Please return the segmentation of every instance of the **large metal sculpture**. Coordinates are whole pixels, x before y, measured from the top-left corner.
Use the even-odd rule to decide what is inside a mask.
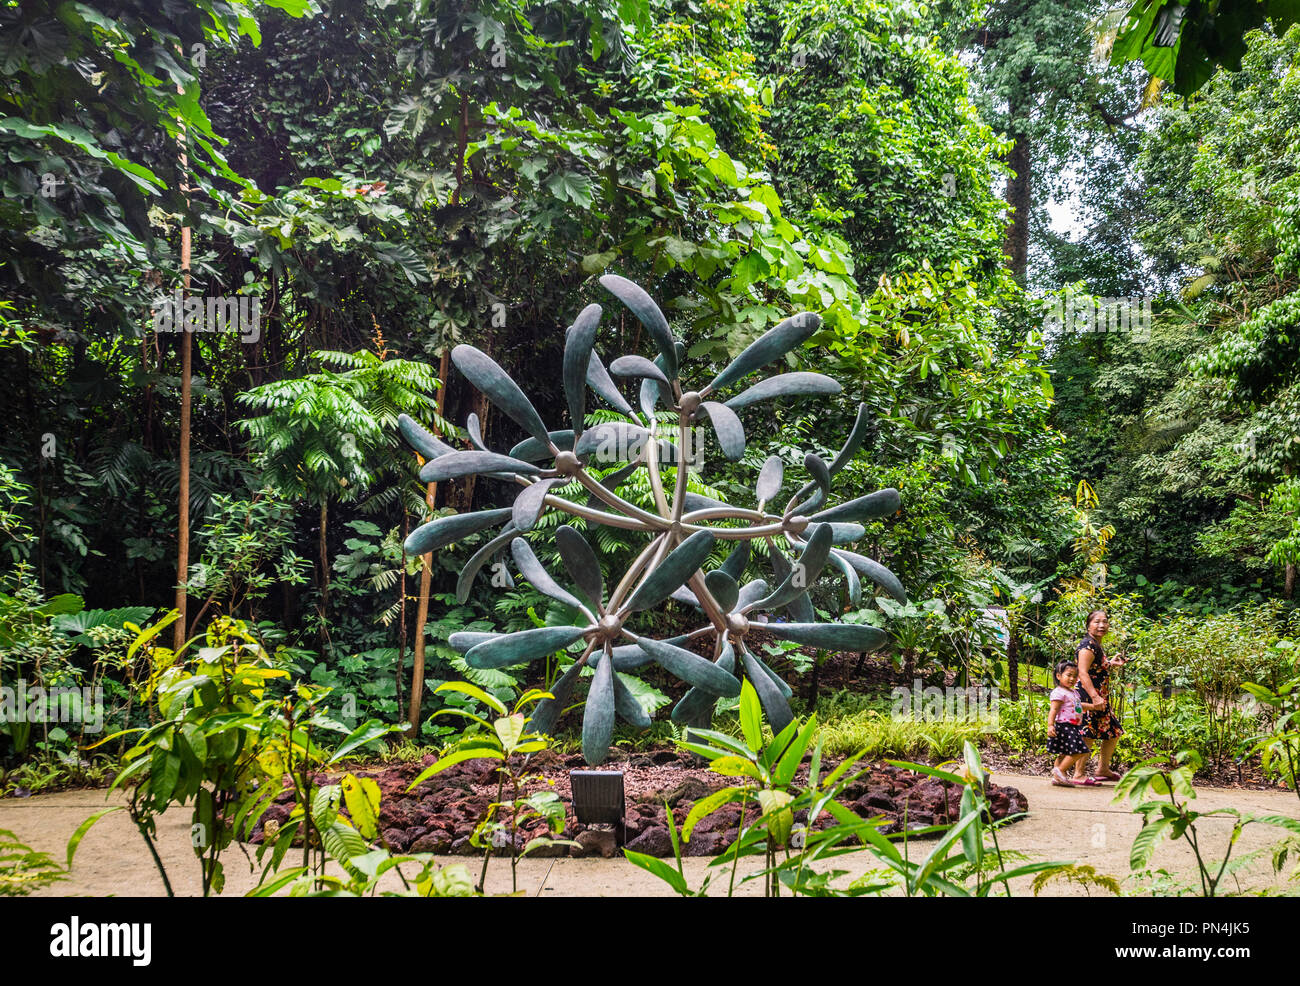
[[[844,446],[830,463],[809,452],[802,463],[810,477],[778,514],[765,509],[783,488],[783,460],[769,457],[757,477],[754,509],[738,507],[687,491],[687,472],[699,462],[694,430],[707,418],[724,456],[735,462],[745,453],[745,433],[736,411],[775,397],[838,394],[841,385],[823,374],[789,371],[758,382],[723,402],[720,393],[803,343],[821,326],[817,314],[799,313],[770,329],[699,390],[685,390],[678,370],[685,352],[655,302],[636,284],[615,274],[599,281],[641,321],[660,352],[655,359],[624,355],[606,366],[594,350],[601,306],[588,305],[568,328],[563,358],[563,382],[572,430],[548,431],[533,405],[506,372],[484,353],[469,345],[456,346],[450,357],[459,371],[530,436],[504,455],[487,449],[476,414],[466,421],[472,450],[455,450],[403,414],[398,425],[405,440],[427,460],[419,477],[429,483],[478,474],[520,485],[514,506],[438,518],[410,533],[406,551],[422,555],[499,524],[501,530],[470,558],[459,577],[457,595],[463,603],[482,565],[508,544],[520,572],[537,590],[582,615],[574,625],[544,627],[513,633],[455,632],[449,640],[473,668],[500,668],[537,660],[584,639],[583,654],[555,683],[532,717],[531,729],[551,732],[585,665],[594,671],[585,707],[581,747],[588,764],[599,764],[607,755],[616,715],[642,729],[650,719],[618,675],[654,662],[691,686],[670,716],[680,725],[707,728],[718,698],[739,695],[742,675],[750,680],[774,729],[781,730],[791,719],[789,686],[746,644],[753,614],[783,610],[791,619],[762,626],[772,637],[824,649],[866,651],[883,644],[886,633],[866,624],[818,623],[808,592],[829,563],[845,575],[850,600],[859,605],[864,576],[900,602],[906,598],[899,580],[881,564],[841,547],[864,536],[862,522],[892,514],[900,507],[898,492],[890,488],[828,507],[832,480],[863,443],[868,423],[864,405]],[[560,510],[590,523],[643,532],[651,539],[614,587],[606,589],[597,555],[578,529],[565,525],[556,530],[556,547],[575,591],[564,588],[545,569],[522,534],[533,529],[546,509]],[[639,635],[629,624],[634,616],[671,598],[699,609],[708,622],[686,634],[665,640]],[[657,512],[642,509],[619,495],[619,486],[641,468],[646,468]],[[764,538],[775,579],[744,581],[752,540]],[[622,415],[622,419],[584,429],[588,387]],[[620,392],[611,375],[640,381],[638,414]],[[676,414],[675,436],[660,437],[657,406]],[[701,637],[712,637],[712,661],[681,645]],[[588,471],[589,465],[626,463],[599,479]],[[708,565],[727,543],[735,546],[715,568]],[[665,489],[664,466],[674,470],[673,488]],[[585,489],[586,503],[569,498]]]

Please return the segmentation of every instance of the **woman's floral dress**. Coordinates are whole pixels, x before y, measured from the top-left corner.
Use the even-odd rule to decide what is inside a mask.
[[[1082,729],[1084,736],[1091,740],[1102,741],[1122,736],[1123,732],[1118,719],[1110,709],[1109,696],[1109,668],[1105,663],[1105,655],[1100,642],[1086,634],[1076,647],[1076,655],[1081,677],[1084,670],[1081,654],[1083,650],[1091,650],[1094,656],[1087,672],[1097,693],[1106,701],[1106,707],[1100,710],[1084,711]],[[1086,703],[1093,701],[1081,682],[1077,687],[1081,702]]]

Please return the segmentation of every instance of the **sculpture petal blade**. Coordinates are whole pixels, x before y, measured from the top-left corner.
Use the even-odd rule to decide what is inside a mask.
[[[535,706],[528,725],[528,731],[552,735],[559,716],[567,706],[574,687],[579,678],[583,665],[576,661],[555,683],[550,690],[552,698],[542,700]]]
[[[869,579],[885,590],[890,597],[903,604],[907,602],[906,592],[901,582],[894,573],[880,563],[860,554],[837,548],[834,553],[845,559],[863,576]]]
[[[496,453],[476,451],[453,451],[428,462],[421,468],[419,475],[422,482],[429,483],[481,473],[520,473],[531,476],[541,471],[536,465]]]
[[[832,533],[832,544],[838,544],[851,543],[860,539],[865,535],[865,529],[862,525],[854,523],[831,523]]]
[[[574,528],[568,525],[561,525],[556,532],[557,547],[566,570],[581,593],[587,597],[593,608],[599,608],[603,599],[603,579],[599,561],[588,541]]]
[[[400,414],[398,418],[398,430],[405,441],[426,460],[432,460],[456,450],[445,442],[433,435],[406,414]]]
[[[801,312],[783,321],[759,337],[718,374],[708,386],[709,391],[715,391],[732,383],[799,346],[814,334],[821,325],[821,318],[812,312]]]
[[[814,514],[810,519],[817,522],[846,521],[860,522],[877,519],[895,513],[902,505],[897,489],[887,488]]]
[[[731,506],[727,503],[703,495],[688,491],[684,498],[684,506],[687,513],[706,509],[717,509]]]
[[[670,381],[678,376],[678,358],[675,341],[667,322],[661,310],[644,290],[633,282],[616,274],[607,274],[599,278],[599,283],[625,304],[650,332],[664,360],[663,370]]]
[[[861,447],[870,429],[870,418],[866,404],[862,402],[859,406],[855,423],[843,447],[828,467],[833,478],[851,459]]]
[[[482,642],[500,637],[502,633],[494,632],[457,631],[449,635],[448,644],[454,649],[462,653],[466,652],[473,647]]]
[[[513,447],[508,454],[513,458],[531,462],[549,458],[554,454],[548,444],[541,442],[537,439],[530,437]],[[572,450],[575,442],[575,434],[572,429],[552,431],[548,433],[549,441],[561,450]]]
[[[806,591],[817,579],[826,563],[831,545],[831,528],[824,524],[810,525],[807,531],[808,537],[798,563],[792,567],[790,573],[771,595],[752,605],[756,609],[773,609],[785,606],[798,595]]]
[[[489,527],[502,523],[509,517],[511,512],[509,508],[440,517],[422,525],[411,532],[404,542],[406,553],[413,555],[422,555],[446,546]]]
[[[770,624],[766,627],[774,637],[829,650],[862,652],[878,649],[889,639],[886,630],[864,624],[783,623],[779,624]]]
[[[645,637],[638,637],[635,643],[653,657],[654,661],[683,681],[722,697],[734,697],[740,694],[740,681],[732,675],[724,671],[711,661],[689,650]]]
[[[559,626],[535,628],[503,635],[477,644],[466,652],[465,661],[472,667],[480,669],[497,669],[533,661],[562,649],[582,637],[590,628],[575,626]]]
[[[742,586],[736,604],[733,611],[739,611],[745,609],[749,604],[766,596],[769,591],[769,585],[764,579],[757,579]]]
[[[838,567],[845,576],[850,606],[856,607],[861,604],[862,592],[861,581],[856,570],[840,553],[832,551],[830,557],[831,563]],[[812,621],[800,616],[800,622],[810,622]]]
[[[652,662],[652,658],[644,651],[635,644],[618,645],[611,649],[616,671],[634,670]],[[689,639],[689,635],[685,634],[666,639],[664,642],[673,645],[681,644]],[[602,652],[596,651],[588,658],[588,665],[594,667],[602,657]]]
[[[463,344],[455,347],[451,354],[452,361],[465,377],[500,409],[514,420],[528,433],[542,442],[546,441],[547,430],[536,410],[520,388],[491,357],[472,346]]]
[[[731,612],[735,607],[739,594],[739,586],[734,578],[720,568],[705,574],[704,580],[707,588],[724,612]]]
[[[625,608],[632,612],[644,610],[658,604],[696,572],[707,558],[715,542],[715,537],[711,531],[700,531],[693,534],[667,554],[657,569],[649,575],[625,603]]]
[[[596,353],[592,352],[589,360],[586,379],[589,386],[617,410],[628,416],[633,416],[633,409],[620,392]]]
[[[765,462],[760,472],[755,488],[757,502],[764,503],[772,500],[779,494],[783,481],[783,460],[778,456],[771,456]]]
[[[519,536],[511,542],[511,551],[520,572],[537,590],[545,595],[577,610],[583,611],[587,608],[574,596],[555,582],[539,561],[528,542]]]
[[[600,662],[596,668],[587,698],[584,714],[582,736],[582,750],[585,761],[590,765],[600,764],[606,758],[613,730],[615,713],[614,679],[613,660]]]
[[[804,464],[812,479],[822,491],[824,495],[828,495],[830,488],[830,473],[824,461],[817,455],[811,452],[805,455]]]
[[[466,430],[472,445],[477,449],[481,451],[490,451],[487,447],[482,436],[480,422],[477,413],[470,413],[467,419]]]
[[[626,685],[619,674],[614,673],[613,680],[615,707],[617,715],[638,730],[644,730],[650,728],[650,718],[631,691]]]
[[[822,374],[809,372],[790,372],[771,377],[757,383],[724,403],[734,411],[761,401],[781,396],[823,394],[839,394],[842,390],[841,385],[831,377]]]
[[[759,657],[751,653],[753,659],[760,669],[762,669],[775,684],[783,697],[787,700],[793,696],[793,691],[789,685],[769,666]]]
[[[732,551],[720,567],[718,571],[723,571],[738,583],[743,575],[751,554],[750,541],[746,540],[741,542],[739,546]]]
[[[691,687],[684,695],[671,712],[670,718],[681,725],[704,729],[710,726],[713,712],[719,696],[698,687]],[[724,671],[734,675],[734,651],[730,641],[724,641],[722,649],[714,663]]]
[[[584,308],[567,331],[563,360],[563,383],[572,426],[575,433],[581,434],[585,426],[585,390],[594,341],[602,310],[599,305],[591,304]]]
[[[709,417],[719,441],[719,445],[725,457],[731,461],[738,461],[744,454],[746,441],[743,426],[735,412],[725,405],[714,401],[703,401],[700,406]]]
[[[687,586],[683,585],[670,594],[669,598],[677,602],[697,608],[702,608],[698,598],[693,591]]]
[[[501,549],[517,534],[512,524],[508,524],[501,533],[479,549],[469,560],[459,574],[456,593],[458,602],[462,604],[467,601],[474,577],[489,558]]]
[[[660,367],[650,360],[638,355],[626,355],[617,358],[610,365],[609,370],[613,375],[625,377],[646,378],[660,382],[666,387],[669,383],[668,378]]]
[[[512,521],[516,529],[522,532],[532,530],[545,507],[545,497],[553,487],[566,485],[571,481],[566,477],[540,480],[527,487],[523,488],[516,498],[512,510]]]

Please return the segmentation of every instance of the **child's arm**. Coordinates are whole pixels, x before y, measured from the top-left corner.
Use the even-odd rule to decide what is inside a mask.
[[[1063,704],[1063,700],[1057,699],[1050,702],[1047,736],[1055,738],[1056,734],[1055,726],[1057,716]]]
[[[1081,703],[1082,709],[1090,712],[1105,709],[1107,702],[1104,698],[1096,702],[1089,702]]]

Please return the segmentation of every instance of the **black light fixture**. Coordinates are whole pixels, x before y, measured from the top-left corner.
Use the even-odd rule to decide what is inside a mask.
[[[616,827],[620,844],[625,843],[625,806],[624,775],[622,771],[572,770],[570,776],[573,808],[577,821],[584,825],[610,825]]]

